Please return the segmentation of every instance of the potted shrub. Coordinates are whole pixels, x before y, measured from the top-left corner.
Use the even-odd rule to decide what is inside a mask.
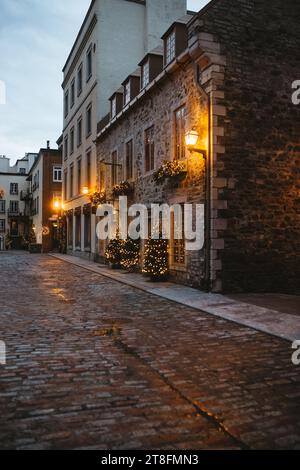
[[[116,199],[121,196],[130,196],[133,192],[134,189],[132,184],[127,181],[124,181],[119,184],[114,186],[112,190],[112,195],[113,199]]]
[[[167,240],[159,239],[149,239],[146,244],[145,250],[144,259],[143,273],[149,276],[152,281],[161,281],[165,280],[167,276],[169,271],[168,254],[168,244]]]
[[[105,252],[105,257],[107,260],[109,264],[112,269],[117,269],[121,267],[121,263],[122,257],[121,253],[122,249],[123,241],[119,239],[119,238],[118,234],[115,239],[110,239],[109,243]]]
[[[165,161],[158,170],[154,173],[154,179],[156,183],[161,184],[168,180],[168,181],[173,180],[173,182],[178,182],[183,179],[187,173],[186,166],[186,162],[181,162],[177,160],[171,161]]]
[[[121,266],[125,269],[129,271],[134,271],[137,266],[139,265],[140,257],[140,240],[133,240],[129,238],[123,242],[121,252]]]

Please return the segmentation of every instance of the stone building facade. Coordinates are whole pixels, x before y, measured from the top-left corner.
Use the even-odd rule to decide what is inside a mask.
[[[299,217],[300,107],[292,104],[292,84],[297,78],[296,58],[300,47],[300,6],[291,1],[276,0],[268,3],[262,0],[213,0],[187,24],[188,42],[184,51],[178,51],[170,62],[164,58],[161,72],[112,118],[98,134],[97,147],[99,178],[104,189],[109,192],[112,186],[112,180],[125,180],[127,143],[132,141],[134,169],[132,177],[135,185],[133,201],[148,204],[155,202],[205,202],[206,241],[204,249],[197,253],[186,253],[184,262],[176,266],[170,257],[172,276],[180,282],[217,292],[240,291],[257,291],[300,292],[300,226]],[[154,183],[153,174],[164,160],[176,159],[176,112],[185,106],[185,132],[196,129],[198,136],[197,148],[207,151],[206,165],[198,152],[185,150],[187,177],[175,187],[160,186]],[[149,171],[145,171],[146,139],[154,140],[154,163]],[[113,161],[121,166],[110,167]],[[150,128],[153,134],[149,137],[147,133]]]

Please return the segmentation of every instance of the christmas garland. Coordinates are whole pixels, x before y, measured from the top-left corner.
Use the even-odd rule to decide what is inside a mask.
[[[94,206],[98,206],[106,203],[107,201],[106,193],[104,192],[95,192],[89,196],[89,198],[91,202]]]
[[[181,162],[177,160],[172,160],[174,161],[165,161],[162,165],[157,171],[154,175],[154,179],[156,183],[160,184],[162,183],[167,179],[177,178],[177,179],[185,176],[187,172],[185,162]]]
[[[124,181],[119,184],[114,186],[112,190],[112,197],[115,199],[121,196],[126,196],[130,195],[133,191],[133,187],[132,184],[127,181]]]

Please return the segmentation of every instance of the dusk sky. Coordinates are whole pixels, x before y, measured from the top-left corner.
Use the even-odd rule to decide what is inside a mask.
[[[12,163],[18,158],[23,157],[26,152],[37,152],[49,138],[52,147],[56,148],[56,141],[62,130],[62,68],[68,55],[90,3],[90,0],[54,0],[50,2],[46,0],[0,0],[0,81],[4,81],[6,86],[6,105],[0,104],[0,153],[12,159]],[[188,8],[198,12],[209,0],[188,0]]]

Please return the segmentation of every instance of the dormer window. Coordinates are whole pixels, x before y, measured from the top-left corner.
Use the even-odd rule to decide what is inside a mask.
[[[176,56],[176,37],[175,30],[167,37],[166,42],[166,62],[167,64],[171,62]]]
[[[161,48],[157,48],[157,49],[152,51],[152,52],[147,54],[144,58],[139,64],[141,71],[141,88],[142,90],[150,84],[163,70],[163,56]]]
[[[142,88],[144,88],[149,84],[150,78],[150,68],[149,61],[148,61],[143,65],[142,70]]]
[[[119,90],[112,95],[110,99],[111,105],[111,119],[114,119],[121,111],[123,107],[123,90],[122,88],[122,92]]]
[[[113,119],[116,115],[116,97],[114,97],[111,103],[111,115]]]
[[[125,81],[122,83],[123,87],[124,102],[124,106],[126,106],[139,94],[141,85],[140,82],[140,71],[138,70],[133,74],[127,77]]]
[[[131,98],[131,84],[130,79],[126,84],[124,88],[125,89],[125,93],[124,104],[126,105],[130,102]]]
[[[179,21],[172,24],[170,28],[167,31],[162,37],[164,41],[164,65],[166,66],[169,64],[177,57],[186,50],[188,43],[187,25]]]

